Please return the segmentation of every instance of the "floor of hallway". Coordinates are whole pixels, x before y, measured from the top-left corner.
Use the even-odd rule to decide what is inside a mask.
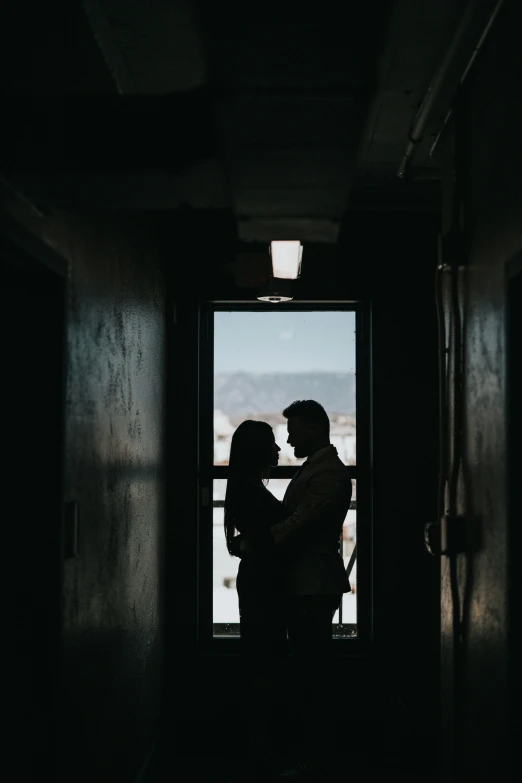
[[[204,783],[247,783],[247,781],[310,780],[334,783],[356,779],[358,783],[378,783],[395,780],[405,783],[437,783],[439,777],[435,755],[438,749],[436,739],[418,727],[418,731],[408,731],[391,717],[389,724],[360,724],[358,732],[352,733],[350,747],[343,747],[338,737],[333,739],[331,751],[308,776],[301,777],[271,774],[257,768],[240,749],[244,746],[240,734],[230,722],[219,732],[210,733],[210,722],[202,721],[197,725],[167,732],[137,783],[165,783],[175,778],[200,781]],[[281,759],[280,770],[290,767],[298,754],[289,744],[289,753]],[[197,748],[198,738],[202,745]]]
[[[164,754],[153,760],[148,770],[138,783],[163,783],[175,779],[184,779],[197,781],[203,783],[246,783],[251,781],[300,780],[310,780],[335,783],[355,779],[360,783],[380,783],[386,781],[399,781],[403,783],[437,783],[439,774],[434,768],[422,769],[422,764],[411,764],[411,760],[403,758],[391,758],[376,747],[374,758],[363,761],[353,757],[348,766],[344,758],[337,758],[333,756],[312,774],[306,776],[274,775],[257,770],[255,766],[240,758],[228,758],[221,756],[209,756],[201,757],[175,754],[170,758]]]

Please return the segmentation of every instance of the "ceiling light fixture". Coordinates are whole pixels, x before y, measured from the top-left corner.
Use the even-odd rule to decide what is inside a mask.
[[[292,282],[300,277],[302,260],[303,248],[300,241],[296,240],[271,241],[269,249],[271,260],[271,275],[266,290],[257,298],[261,301],[265,301],[273,303],[292,301]]]

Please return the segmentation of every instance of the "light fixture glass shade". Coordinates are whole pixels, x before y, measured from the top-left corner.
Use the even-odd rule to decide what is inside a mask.
[[[268,282],[259,293],[257,297],[260,301],[274,303],[291,301],[293,298],[293,284],[291,280],[277,279],[271,277]]]
[[[270,244],[270,251],[272,263],[272,277],[279,279],[297,279],[300,275],[303,248],[299,240],[282,240],[280,241],[272,241]]]
[[[276,303],[292,301],[293,297],[285,296],[279,294],[275,292],[265,296],[259,296],[256,298],[260,301],[269,302],[274,304]]]

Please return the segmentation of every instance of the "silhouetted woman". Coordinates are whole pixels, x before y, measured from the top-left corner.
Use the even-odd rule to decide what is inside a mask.
[[[280,449],[275,440],[272,428],[263,421],[247,420],[240,424],[232,437],[229,464],[229,475],[226,492],[224,521],[227,546],[230,554],[237,554],[237,541],[233,541],[236,532],[251,543],[251,553],[242,557],[236,581],[240,619],[240,632],[251,689],[246,711],[252,717],[250,743],[250,753],[259,761],[268,762],[271,755],[271,744],[267,737],[273,734],[273,722],[277,699],[277,686],[274,679],[277,668],[277,658],[284,653],[286,632],[281,599],[282,567],[270,544],[269,527],[285,518],[284,506],[266,487],[271,465],[277,465]]]

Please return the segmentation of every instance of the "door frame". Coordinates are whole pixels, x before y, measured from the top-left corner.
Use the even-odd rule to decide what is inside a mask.
[[[371,357],[371,307],[368,301],[296,301],[274,305],[251,301],[223,300],[201,303],[199,307],[198,430],[198,510],[197,519],[198,563],[197,642],[200,653],[239,654],[238,640],[234,638],[222,638],[213,636],[212,607],[212,539],[213,521],[212,482],[214,477],[213,456],[213,401],[214,349],[213,316],[216,311],[232,311],[273,312],[280,312],[349,310],[356,312],[356,389],[357,465],[352,475],[357,481],[357,637],[335,637],[335,654],[344,656],[367,652],[373,642],[373,531],[372,496],[373,455]]]

